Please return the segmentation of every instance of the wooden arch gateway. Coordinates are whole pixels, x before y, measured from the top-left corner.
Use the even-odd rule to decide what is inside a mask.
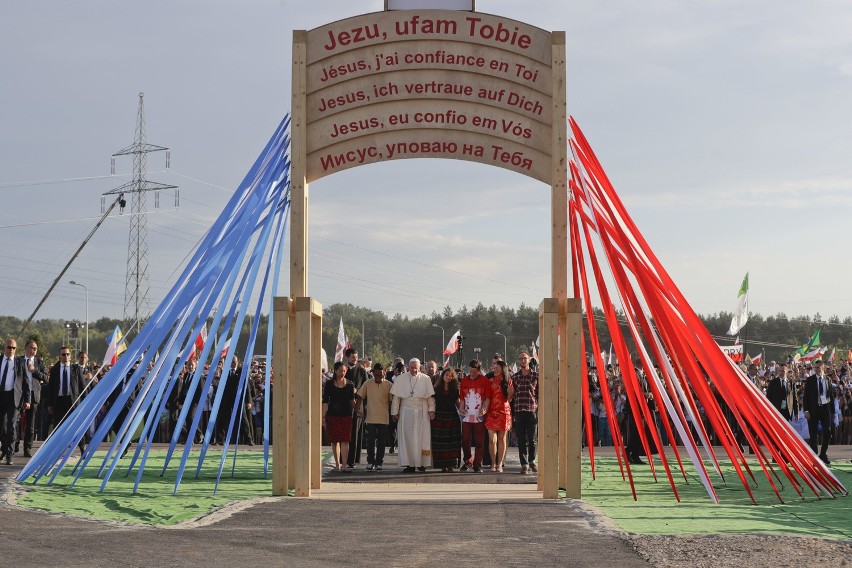
[[[572,498],[580,498],[581,431],[568,425],[581,423],[581,300],[568,297],[568,214],[565,32],[550,32],[507,18],[475,12],[471,3],[470,10],[389,9],[334,22],[309,31],[294,30],[291,124],[291,208],[290,297],[275,298],[273,363],[276,394],[273,400],[274,447],[273,494],[307,496],[321,485],[320,367],[322,306],[308,294],[308,205],[309,183],[331,174],[365,164],[404,158],[440,158],[468,160],[511,170],[551,185],[551,297],[543,299],[540,308],[539,488],[545,498],[557,498],[560,486]]]

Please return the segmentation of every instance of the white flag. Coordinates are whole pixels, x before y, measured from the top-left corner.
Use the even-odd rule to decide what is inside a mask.
[[[344,352],[346,348],[347,344],[347,340],[345,334],[342,318],[341,316],[340,320],[339,329],[336,348],[334,362],[342,361],[344,358]]]
[[[736,335],[746,324],[748,320],[748,290],[749,286],[747,273],[744,279],[738,294],[738,302],[732,320],[731,325],[728,331],[728,335]]]

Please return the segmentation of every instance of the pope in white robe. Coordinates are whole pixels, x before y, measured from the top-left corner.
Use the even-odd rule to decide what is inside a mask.
[[[416,467],[421,469],[432,465],[431,448],[431,432],[430,421],[435,415],[434,389],[430,377],[420,371],[420,361],[414,357],[409,363],[409,371],[396,378],[391,390],[393,396],[391,415],[398,424],[398,441],[399,465],[411,472]]]

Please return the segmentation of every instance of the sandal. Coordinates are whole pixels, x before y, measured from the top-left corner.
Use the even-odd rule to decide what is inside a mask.
[[[497,466],[497,470],[495,471],[502,473],[503,471],[503,466],[501,465],[499,466]]]

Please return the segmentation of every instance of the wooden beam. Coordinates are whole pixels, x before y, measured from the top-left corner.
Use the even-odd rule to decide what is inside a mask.
[[[308,297],[308,185],[306,181],[307,149],[307,32],[303,30],[293,30],[293,47],[291,121],[291,142],[290,146],[291,164],[291,212],[290,235],[291,239],[290,266],[290,297]]]
[[[292,299],[285,297],[275,297],[273,301],[273,342],[272,365],[274,386],[272,388],[273,395],[272,402],[272,431],[273,446],[272,450],[273,482],[272,493],[276,496],[288,496],[289,484],[289,462],[288,458],[289,450],[288,411],[289,396],[288,389],[288,375],[290,335],[290,315],[292,308]]]
[[[551,189],[552,247],[551,251],[552,273],[552,286],[551,297],[562,300],[567,298],[568,282],[568,230],[567,135],[565,31],[553,31],[552,36],[552,122],[551,137],[552,141],[551,156]]]
[[[296,340],[295,369],[295,403],[292,410],[295,420],[295,429],[293,440],[295,447],[295,461],[293,465],[295,472],[295,486],[296,496],[308,498],[311,494],[311,425],[312,421],[311,404],[311,373],[313,359],[312,355],[311,304],[311,298],[300,297],[295,299]]]
[[[311,397],[311,439],[310,443],[311,479],[311,489],[316,490],[321,488],[322,459],[321,434],[321,427],[322,419],[321,415],[322,395],[321,391],[322,359],[322,305],[314,300],[311,311],[311,341],[313,354],[310,381]]]
[[[581,347],[582,327],[582,301],[578,298],[569,298],[567,302],[567,325],[562,327],[561,352],[560,370],[565,365],[564,377],[565,389],[565,424],[561,431],[566,440],[566,449],[563,458],[564,481],[561,485],[566,491],[567,498],[581,499],[581,460],[582,438],[581,428],[582,414],[582,379],[582,359],[583,355]]]
[[[539,441],[538,454],[539,458],[538,487],[546,499],[558,499],[559,482],[558,477],[559,422],[558,409],[558,344],[559,300],[555,298],[546,298],[541,302],[539,319],[541,348],[539,353],[540,357],[539,380],[539,428],[538,433]]]

